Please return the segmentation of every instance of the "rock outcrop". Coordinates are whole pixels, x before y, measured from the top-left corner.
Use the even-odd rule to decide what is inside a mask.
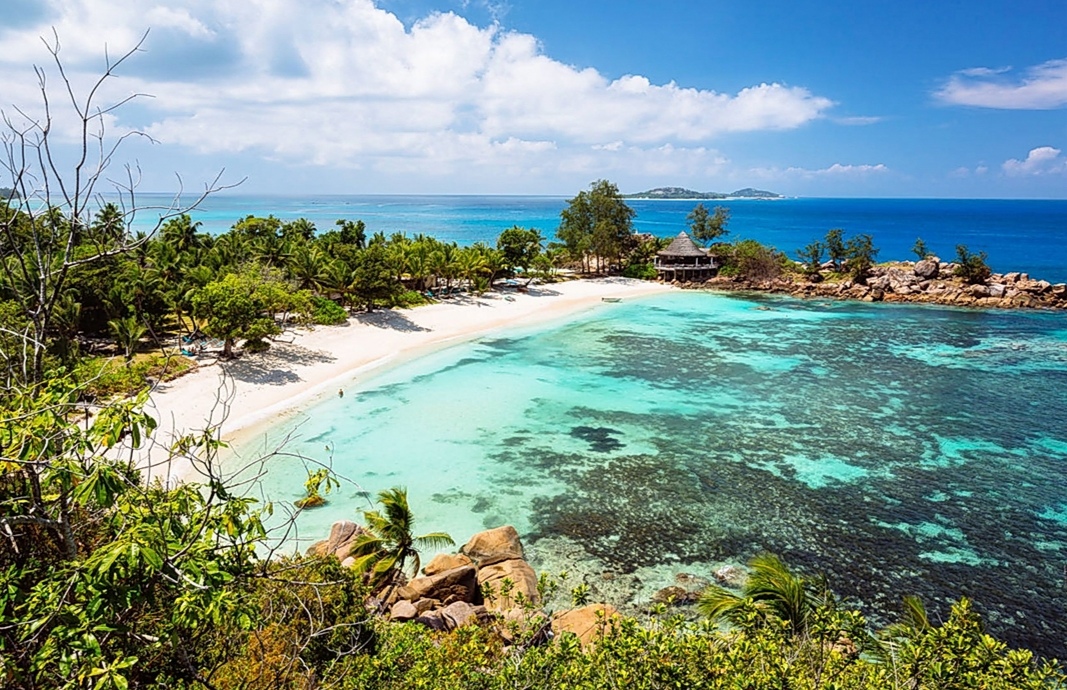
[[[485,605],[492,611],[502,612],[523,604],[539,604],[536,574],[524,559],[512,559],[478,568],[478,584],[482,591],[489,593]]]
[[[470,558],[462,554],[446,554],[442,553],[436,555],[427,565],[422,568],[423,575],[432,576],[446,571],[465,566],[469,566],[473,564]]]
[[[682,287],[756,291],[789,294],[797,297],[847,300],[924,303],[983,308],[1026,308],[1067,309],[1067,284],[1052,284],[1047,281],[1031,279],[1026,273],[993,274],[983,283],[970,284],[955,276],[956,264],[941,262],[934,256],[919,262],[900,262],[875,266],[864,283],[857,283],[829,270],[811,277],[800,275],[780,278],[769,282],[754,283],[732,277],[715,277],[705,282],[688,284]]]
[[[414,602],[423,599],[432,599],[442,602],[445,606],[458,601],[470,602],[475,600],[478,588],[478,571],[472,566],[462,566],[430,576],[413,578],[405,585],[398,588],[396,592],[397,598]]]
[[[558,613],[551,618],[551,630],[557,635],[568,633],[576,635],[583,647],[588,647],[600,639],[603,635],[619,618],[619,613],[614,607],[604,604],[593,604],[582,607]]]
[[[413,621],[436,630],[449,631],[470,623],[485,623],[495,616],[510,631],[516,627],[514,623],[521,620],[527,628],[530,621],[546,620],[539,610],[538,577],[526,560],[519,535],[512,526],[504,526],[475,534],[458,554],[437,554],[422,570],[423,575],[407,581],[402,577],[395,587],[387,588],[385,601],[380,602],[390,621],[401,622]],[[310,556],[336,556],[347,566],[355,561],[350,556],[355,541],[364,530],[353,522],[343,521],[333,525],[328,539],[316,543],[307,551]]]
[[[333,524],[328,538],[314,543],[307,550],[307,556],[324,557],[332,555],[344,562],[349,558],[354,547],[356,539],[366,532],[362,527],[351,521],[338,521]]]
[[[517,532],[513,526],[504,526],[481,532],[473,536],[461,549],[461,553],[469,558],[480,568],[503,561],[514,560],[520,560],[524,558],[523,548]]]

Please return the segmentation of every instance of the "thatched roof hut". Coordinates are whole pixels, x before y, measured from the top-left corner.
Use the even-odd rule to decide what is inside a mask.
[[[717,273],[718,267],[714,257],[705,249],[698,246],[685,231],[681,231],[664,250],[657,252],[655,265],[659,278],[668,281],[679,280],[685,282],[697,280],[703,280],[712,277]]]
[[[708,257],[707,251],[696,244],[685,231],[681,231],[664,250],[657,252],[657,257],[669,258]]]

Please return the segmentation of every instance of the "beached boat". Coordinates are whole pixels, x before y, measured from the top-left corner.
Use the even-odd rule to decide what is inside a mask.
[[[613,303],[617,303],[621,301],[621,297],[602,297],[602,301],[604,302]]]

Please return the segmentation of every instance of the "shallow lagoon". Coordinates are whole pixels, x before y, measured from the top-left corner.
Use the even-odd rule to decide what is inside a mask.
[[[461,541],[477,530],[509,522],[520,530],[537,567],[553,571],[566,566],[600,595],[639,605],[681,571],[707,577],[717,564],[741,562],[765,549],[802,568],[826,573],[835,592],[855,600],[880,623],[894,617],[902,593],[920,594],[937,613],[963,593],[975,599],[995,632],[1011,642],[1062,657],[1067,633],[1067,325],[1062,314],[947,309],[679,292],[600,307],[578,319],[452,347],[351,383],[345,393],[272,427],[265,445],[291,435],[287,449],[326,461],[350,480],[326,507],[301,516],[299,538],[320,539],[334,519],[355,518],[368,504],[361,492],[406,485],[422,531],[444,529]],[[298,499],[305,474],[301,460],[275,457],[261,489],[274,500]]]

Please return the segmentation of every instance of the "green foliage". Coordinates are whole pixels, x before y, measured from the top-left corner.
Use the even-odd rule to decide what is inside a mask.
[[[957,253],[955,275],[968,283],[976,284],[985,282],[991,276],[992,272],[986,262],[987,256],[985,252],[971,253],[966,246],[961,244],[956,247]]]
[[[497,250],[501,252],[502,266],[509,272],[513,274],[518,270],[530,278],[530,269],[543,250],[544,240],[539,230],[513,226],[500,234],[497,240]]]
[[[654,265],[650,263],[642,263],[638,264],[628,264],[623,271],[623,277],[645,280],[655,280],[658,275]]]
[[[435,532],[420,536],[413,536],[414,517],[408,505],[406,489],[396,487],[379,492],[378,499],[384,513],[376,510],[363,512],[366,532],[356,539],[353,555],[357,558],[353,569],[366,575],[373,589],[377,590],[392,584],[398,574],[403,573],[407,562],[412,560],[414,573],[418,571],[420,565],[419,550],[425,548],[441,548],[454,544],[452,538],[445,533]]]
[[[819,275],[823,261],[825,246],[822,242],[814,241],[802,249],[797,251],[798,258],[803,264],[805,274],[809,276],[815,276]]]
[[[869,274],[879,250],[873,247],[872,237],[868,234],[861,234],[848,240],[846,247],[846,258],[844,267],[854,281],[863,283]]]
[[[716,245],[716,254],[724,261],[720,274],[726,276],[736,276],[755,283],[769,283],[779,278],[788,270],[789,262],[785,255],[775,249],[750,239],[742,239],[732,243]]]
[[[172,380],[195,368],[195,363],[181,355],[169,355],[156,352],[137,356],[132,360],[121,363],[111,357],[97,357],[82,359],[74,368],[72,377],[77,383],[81,397],[90,400],[107,400],[114,397],[127,397],[136,395],[147,388],[149,380],[162,381]]]
[[[257,340],[280,331],[273,317],[273,310],[288,297],[288,292],[277,285],[272,285],[249,271],[239,275],[232,273],[208,284],[194,294],[192,302],[194,315],[204,320],[203,330],[207,334],[224,340],[224,356],[231,356],[234,343],[238,338]]]
[[[168,489],[157,482],[146,484],[132,465],[110,450],[123,440],[138,448],[156,425],[141,409],[147,394],[102,408],[89,424],[73,414],[77,392],[66,379],[56,377],[45,386],[8,395],[0,403],[7,421],[0,467],[0,521],[6,537],[0,552],[0,676],[10,688],[143,687],[150,685],[189,683],[201,677],[203,641],[217,629],[245,630],[252,621],[241,583],[252,577],[258,565],[254,547],[266,536],[253,500],[230,494],[218,483],[206,488],[192,482]],[[183,441],[184,446],[213,454],[219,443],[208,435]]]
[[[134,316],[129,316],[124,318],[110,320],[108,324],[116,341],[124,351],[126,361],[128,362],[132,359],[140,341],[148,331],[147,327]]]
[[[312,323],[319,325],[338,325],[347,322],[348,318],[348,314],[345,309],[332,300],[320,297],[314,297],[312,300]]]
[[[833,265],[834,273],[847,272],[853,281],[861,283],[865,281],[874,265],[878,250],[874,247],[872,237],[868,234],[862,234],[846,239],[842,229],[836,228],[828,231],[823,242],[815,241],[796,253],[801,261],[805,274],[812,277],[819,274],[824,250]]]
[[[911,250],[920,261],[925,259],[932,255],[932,253],[927,246],[923,239],[920,236],[916,241]]]
[[[368,312],[373,310],[376,303],[389,300],[400,291],[400,284],[388,260],[386,246],[382,243],[373,242],[358,254],[358,263],[352,273],[352,293],[356,299]]]
[[[729,232],[726,227],[730,218],[730,210],[722,206],[716,206],[710,215],[704,204],[700,202],[687,217],[691,236],[705,245],[715,241]]]
[[[844,233],[843,229],[837,228],[827,231],[824,241],[824,246],[828,254],[829,260],[833,262],[836,270],[840,267],[842,263],[847,257],[847,250],[844,238]]]
[[[323,494],[328,494],[334,489],[340,486],[339,482],[328,469],[320,467],[314,470],[308,470],[308,477],[305,483],[305,496],[295,502],[296,507],[304,509],[318,507],[327,504]]]
[[[590,267],[590,257],[595,258],[597,272],[602,272],[606,266],[621,268],[623,259],[627,257],[636,244],[633,234],[633,219],[636,214],[624,201],[616,185],[605,180],[594,182],[589,191],[583,191],[568,201],[568,205],[561,213],[561,223],[557,232],[572,260],[581,262],[587,272]]]

